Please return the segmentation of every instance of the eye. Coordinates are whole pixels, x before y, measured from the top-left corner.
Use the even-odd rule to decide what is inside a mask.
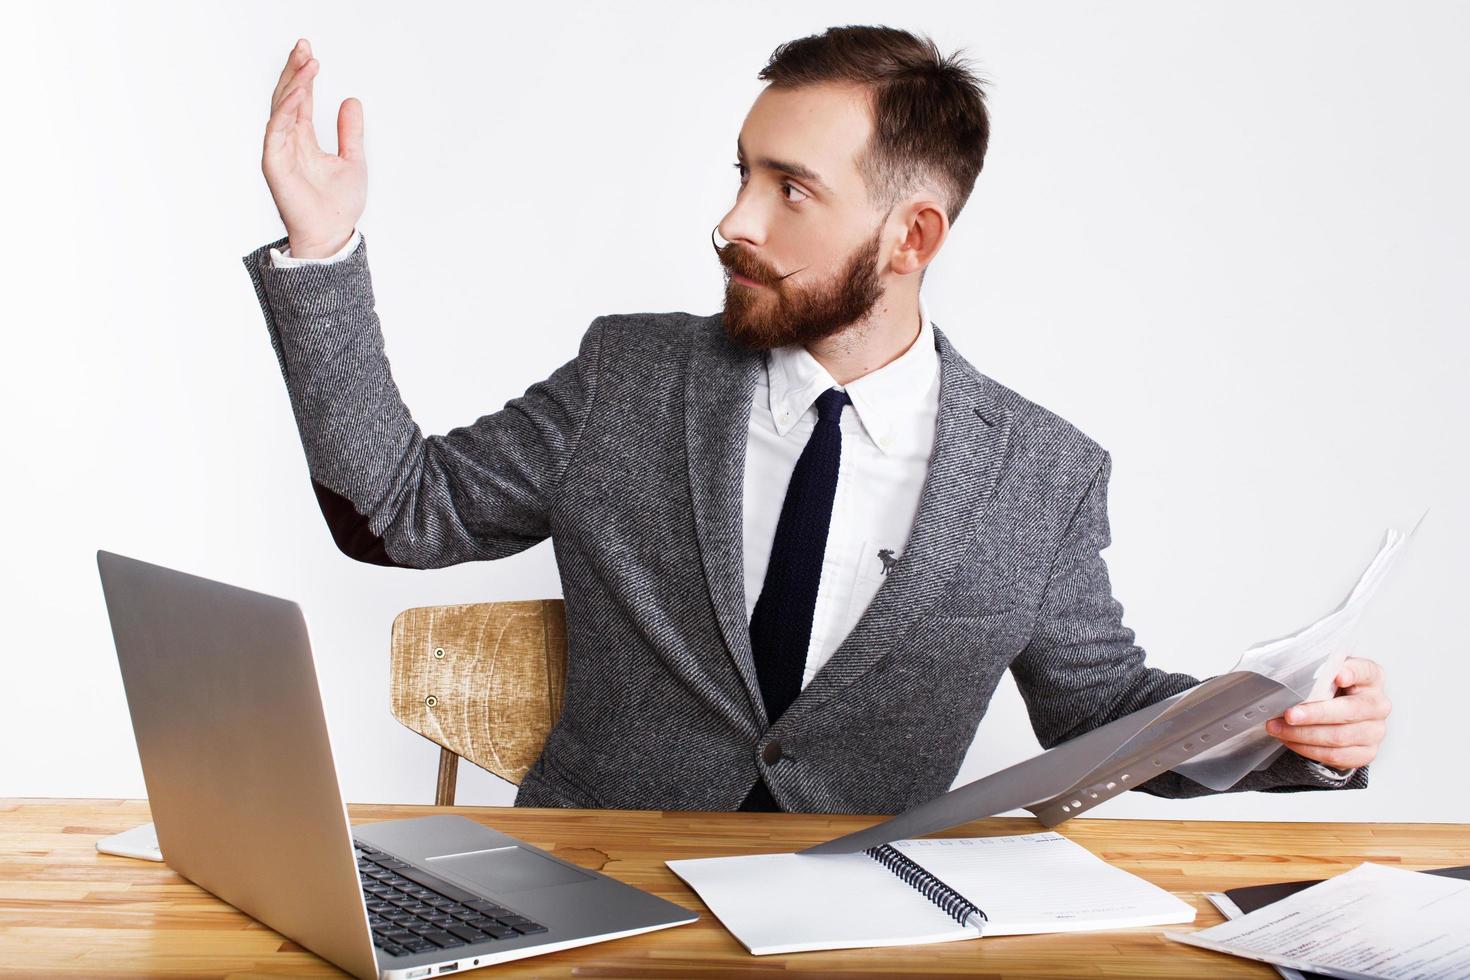
[[[783,181],[781,185],[783,193],[783,199],[790,203],[794,204],[806,199],[808,195],[797,186],[788,182]],[[731,165],[739,172],[741,180],[741,186],[743,186],[748,178],[747,168],[743,163],[737,162]],[[784,192],[789,190],[801,195],[801,197],[794,199],[790,197],[786,197]]]
[[[802,200],[806,200],[807,196],[800,188],[787,182],[782,182],[782,190],[791,190],[802,196],[798,199],[786,198],[789,203],[798,203]]]

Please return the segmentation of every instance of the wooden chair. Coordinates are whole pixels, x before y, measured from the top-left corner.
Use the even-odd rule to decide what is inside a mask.
[[[551,599],[418,607],[401,611],[392,625],[390,698],[392,714],[400,723],[441,746],[435,805],[454,805],[458,759],[464,758],[517,785],[540,754],[548,733],[560,714],[565,677],[566,645],[564,601]]]

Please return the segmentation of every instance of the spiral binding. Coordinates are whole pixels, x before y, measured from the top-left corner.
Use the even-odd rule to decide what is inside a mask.
[[[982,910],[924,868],[890,845],[884,845],[867,849],[863,852],[880,863],[963,926],[972,914],[988,922],[988,917]]]

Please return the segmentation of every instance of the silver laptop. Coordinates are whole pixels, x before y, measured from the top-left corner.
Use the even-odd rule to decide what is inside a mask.
[[[339,788],[303,614],[296,603],[99,550],[98,564],[157,835],[166,862],[186,878],[358,977],[409,978],[436,976],[692,922],[697,914],[454,814],[350,826]]]

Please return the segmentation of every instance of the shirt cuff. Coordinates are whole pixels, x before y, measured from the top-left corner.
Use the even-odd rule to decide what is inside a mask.
[[[360,233],[356,228],[345,245],[336,254],[323,258],[297,258],[290,255],[289,244],[284,249],[270,248],[270,257],[272,266],[278,268],[288,268],[316,264],[327,264],[343,260],[355,250],[360,238]]]
[[[1357,767],[1346,770],[1341,770],[1310,759],[1305,759],[1307,766],[1313,771],[1324,778],[1334,782],[1344,782],[1351,778],[1357,771]]]

